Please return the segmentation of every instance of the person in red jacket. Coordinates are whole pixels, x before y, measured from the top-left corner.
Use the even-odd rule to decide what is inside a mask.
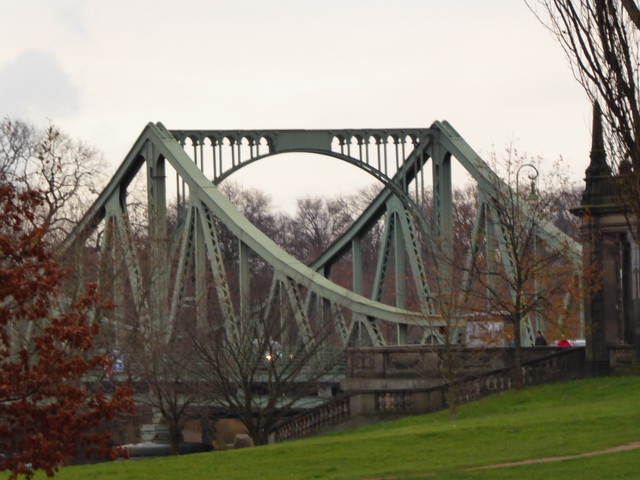
[[[570,342],[566,339],[565,340],[564,338],[559,341],[558,340],[557,346],[562,347],[570,347],[572,346]]]

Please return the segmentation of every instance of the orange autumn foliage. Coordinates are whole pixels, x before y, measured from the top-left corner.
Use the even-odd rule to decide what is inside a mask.
[[[73,301],[63,302],[62,286],[67,273],[55,260],[49,248],[42,240],[43,233],[34,214],[41,199],[39,192],[18,190],[10,184],[0,182],[0,471],[10,471],[11,480],[20,476],[31,478],[36,470],[44,470],[49,477],[83,450],[87,455],[115,456],[118,452],[109,447],[110,435],[104,428],[104,423],[113,420],[118,413],[131,411],[133,405],[129,388],[125,386],[114,386],[104,381],[104,374],[112,361],[108,355],[94,354],[93,341],[99,330],[99,322],[90,321],[89,312],[101,302],[95,285],[88,285],[85,293]]]

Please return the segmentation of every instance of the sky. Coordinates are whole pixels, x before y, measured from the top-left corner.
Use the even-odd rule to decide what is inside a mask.
[[[591,108],[559,45],[520,0],[183,0],[179,2],[162,0],[3,0],[0,28],[0,116],[27,120],[41,127],[53,122],[74,138],[85,141],[104,153],[109,168],[114,172],[148,122],[161,122],[169,129],[262,129],[427,128],[436,120],[448,120],[475,151],[485,158],[511,144],[520,152],[544,159],[543,167],[562,156],[573,180],[580,181],[589,162]],[[296,163],[283,159],[246,168],[241,182],[270,192],[276,205],[284,208],[301,195],[353,193],[355,188],[372,182],[355,169],[324,158]]]

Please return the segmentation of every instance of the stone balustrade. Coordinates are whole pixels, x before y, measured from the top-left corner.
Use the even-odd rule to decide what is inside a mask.
[[[419,371],[415,368],[421,363],[414,359],[427,358],[434,361],[433,352],[416,352],[416,347],[405,347],[404,357],[400,349],[393,347],[391,359],[395,364],[389,369],[384,367],[386,362],[384,349],[371,349],[364,358],[361,354],[359,359],[368,358],[367,362],[347,361],[347,375],[365,373],[365,378],[348,378],[345,384],[351,386],[351,390],[327,403],[298,415],[282,424],[272,437],[275,442],[293,439],[320,432],[331,426],[358,415],[383,416],[393,415],[398,416],[427,413],[447,408],[448,385],[440,375],[426,379],[420,377],[428,371],[433,374],[432,365]],[[549,347],[532,349],[524,354],[523,377],[524,385],[529,386],[583,377],[584,372],[585,348],[561,348]],[[456,400],[459,405],[513,388],[512,368],[508,366],[478,372],[475,366],[467,375],[462,376],[456,382]],[[496,358],[484,358],[485,366],[507,361],[511,353],[501,349],[495,351]],[[414,369],[414,379],[409,378],[408,369]],[[372,367],[361,369],[355,367],[363,365]],[[399,378],[392,379],[399,371]]]
[[[285,421],[272,435],[271,441],[278,442],[298,438],[319,432],[350,417],[350,408],[349,395],[342,395],[333,399],[327,403],[306,411],[303,413]]]
[[[615,373],[631,373],[635,366],[637,369],[636,353],[634,345],[620,345],[618,346],[608,346],[609,356],[609,369]]]
[[[447,407],[448,384],[441,377],[439,385],[427,388],[407,389],[367,390],[351,392],[351,414],[412,414],[433,412]],[[547,349],[545,356],[528,361],[523,366],[523,381],[525,386],[529,386],[582,377],[584,366],[584,348],[570,348],[568,349]],[[512,368],[507,367],[470,375],[456,380],[456,401],[461,404],[476,400],[491,394],[514,388]]]

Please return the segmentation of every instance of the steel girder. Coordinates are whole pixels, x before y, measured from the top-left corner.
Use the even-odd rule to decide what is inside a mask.
[[[139,321],[169,338],[178,313],[184,304],[188,282],[195,283],[193,300],[199,323],[207,316],[205,297],[213,291],[223,313],[227,332],[232,334],[238,322],[243,321],[251,312],[248,253],[252,252],[273,268],[273,282],[266,308],[284,299],[293,311],[303,342],[313,342],[309,316],[312,308],[328,308],[339,339],[346,345],[358,325],[365,328],[372,345],[384,345],[394,336],[382,325],[398,325],[394,341],[405,342],[409,325],[425,330],[421,338],[426,339],[429,332],[443,325],[435,305],[423,253],[433,251],[436,243],[450,237],[452,198],[451,157],[455,157],[477,183],[482,194],[473,235],[479,236],[494,227],[495,214],[490,214],[497,192],[509,189],[446,122],[437,122],[427,129],[205,131],[166,130],[161,124],[148,124],[107,186],[63,244],[64,250],[80,244],[104,221],[119,226],[111,230],[121,246],[115,253],[124,257]],[[243,217],[215,186],[243,167],[268,156],[286,152],[307,152],[328,155],[350,163],[367,172],[383,184],[383,189],[351,227],[308,267],[291,257]],[[126,188],[145,164],[146,168],[151,265],[149,278],[142,279],[127,221]],[[360,240],[383,218],[385,224],[371,298],[364,297]],[[219,243],[216,220],[224,224],[239,242],[239,301],[235,306]],[[168,231],[166,170],[168,165],[176,172],[175,194],[182,213],[173,233]],[[330,281],[331,267],[348,252],[352,254],[353,284],[351,291]],[[578,265],[581,248],[552,226],[540,224],[536,233],[550,246],[569,243]],[[433,216],[427,220],[424,213],[427,187],[425,171],[431,161]],[[408,309],[406,282],[410,277],[418,302]],[[178,253],[172,280],[170,236]],[[392,306],[382,302],[386,290],[391,290]],[[437,265],[430,270],[447,275],[446,265]],[[204,284],[208,269],[214,279],[213,286]],[[395,271],[394,282],[388,282],[389,270]],[[480,246],[472,240],[470,255]],[[499,235],[495,234],[497,244],[504,245]]]

